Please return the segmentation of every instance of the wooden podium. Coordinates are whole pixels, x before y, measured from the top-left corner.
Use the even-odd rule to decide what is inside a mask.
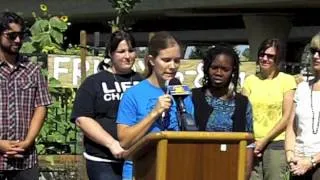
[[[247,140],[252,140],[252,135],[248,133],[235,133],[213,132],[182,132],[165,131],[161,132],[148,134],[129,149],[127,159],[133,160],[134,166],[134,174],[135,180],[245,180],[246,160],[246,152]]]

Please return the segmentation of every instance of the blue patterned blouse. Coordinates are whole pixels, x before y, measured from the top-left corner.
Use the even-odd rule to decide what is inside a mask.
[[[213,108],[213,110],[208,120],[206,127],[206,131],[210,131],[231,132],[232,130],[233,125],[233,121],[231,118],[235,110],[235,100],[234,98],[229,100],[223,100],[219,98],[210,96],[206,96],[206,100],[210,106],[211,105]],[[248,132],[253,132],[252,111],[252,107],[249,101],[248,104],[246,114],[246,121],[247,119],[246,130]]]

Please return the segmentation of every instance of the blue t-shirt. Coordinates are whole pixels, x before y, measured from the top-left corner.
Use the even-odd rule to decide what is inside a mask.
[[[142,81],[137,85],[129,89],[124,93],[120,103],[118,112],[117,121],[118,124],[122,124],[130,126],[137,124],[147,116],[153,109],[155,107],[158,100],[158,97],[164,95],[164,90],[160,88],[153,85],[147,79]],[[153,132],[157,132],[166,130],[173,131],[178,131],[179,127],[177,117],[177,108],[175,101],[172,101],[172,105],[168,111],[163,119],[160,116],[149,129],[148,133]],[[132,161],[126,161],[123,168],[123,179],[132,179]],[[191,98],[186,96],[184,103],[191,103]],[[190,105],[186,104],[186,107],[190,107]]]

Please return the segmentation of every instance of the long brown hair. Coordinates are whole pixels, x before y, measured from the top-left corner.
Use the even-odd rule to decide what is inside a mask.
[[[257,55],[258,57],[257,62],[258,65],[259,61],[259,56],[263,53],[269,48],[272,47],[274,48],[276,52],[274,60],[276,65],[279,65],[281,61],[282,57],[281,52],[282,45],[279,39],[273,38],[271,39],[267,39],[262,42],[258,50],[258,54]]]

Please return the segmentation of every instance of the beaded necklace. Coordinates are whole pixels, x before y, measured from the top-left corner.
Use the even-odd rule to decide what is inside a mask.
[[[314,83],[312,83],[311,88],[311,102],[312,118],[312,132],[313,134],[317,134],[319,129],[320,121],[320,110],[319,113],[317,121],[317,124],[315,128],[315,114],[313,104],[313,91]]]

